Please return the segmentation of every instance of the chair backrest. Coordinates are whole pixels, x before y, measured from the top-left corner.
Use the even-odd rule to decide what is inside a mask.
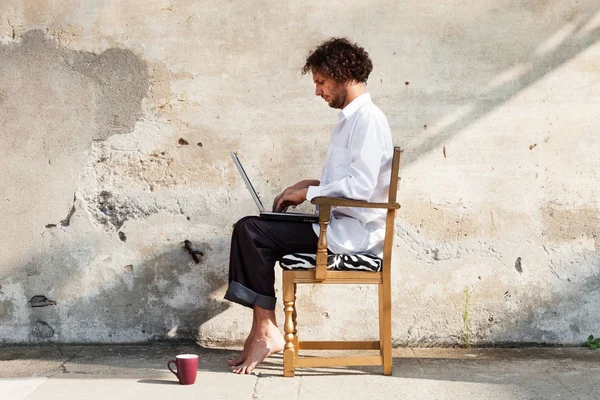
[[[395,221],[396,209],[389,209],[387,213],[386,222],[386,231],[384,241],[383,260],[382,271],[384,275],[384,280],[390,280],[391,261],[391,257],[393,245]],[[399,167],[402,157],[403,150],[399,147],[395,147],[392,162],[392,167],[388,200],[389,203],[396,203],[397,192],[400,179],[399,172]]]
[[[388,202],[395,203],[397,194],[398,186],[400,180],[399,171],[399,166],[401,162],[403,150],[399,147],[395,147],[394,150],[392,162],[392,168],[390,180],[390,186],[389,193]]]

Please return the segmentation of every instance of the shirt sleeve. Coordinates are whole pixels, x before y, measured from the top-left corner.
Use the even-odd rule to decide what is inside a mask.
[[[321,196],[321,190],[320,186],[309,186],[307,192],[306,198],[308,201],[312,201],[313,198]]]
[[[348,159],[347,174],[342,178],[317,187],[308,187],[307,198],[320,196],[343,197],[358,200],[369,200],[376,187],[380,170],[381,160],[385,153],[379,140],[381,127],[375,115],[362,115],[357,121],[352,132],[348,147]]]

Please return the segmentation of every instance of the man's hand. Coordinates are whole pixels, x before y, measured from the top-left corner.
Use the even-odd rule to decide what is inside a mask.
[[[273,212],[285,212],[289,206],[294,206],[300,204],[306,200],[307,191],[309,186],[319,186],[320,182],[319,180],[304,180],[299,182],[294,185],[289,187],[282,193],[276,197],[273,203]]]
[[[308,188],[296,188],[292,186],[284,190],[280,195],[276,197],[273,203],[273,212],[285,212],[289,206],[294,206],[300,204],[306,200],[306,197]]]

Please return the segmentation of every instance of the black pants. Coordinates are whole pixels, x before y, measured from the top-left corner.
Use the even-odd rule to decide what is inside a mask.
[[[236,223],[232,235],[229,270],[229,286],[223,298],[251,308],[255,305],[268,310],[274,310],[276,305],[274,285],[275,278],[274,265],[283,256],[290,253],[316,253],[318,236],[313,232],[312,223],[283,221],[261,219],[255,216],[244,217]]]

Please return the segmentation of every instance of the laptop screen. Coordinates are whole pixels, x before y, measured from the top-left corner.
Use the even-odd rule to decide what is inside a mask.
[[[230,154],[247,188],[251,194],[256,204],[259,209],[259,211],[264,212],[265,210],[263,205],[248,177],[243,168],[235,152],[231,151]]]

